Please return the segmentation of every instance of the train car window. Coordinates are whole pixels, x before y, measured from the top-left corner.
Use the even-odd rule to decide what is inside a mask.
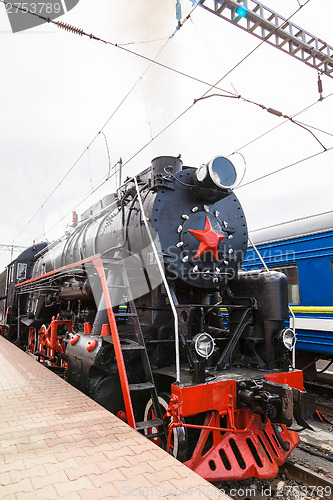
[[[27,264],[23,263],[18,263],[17,266],[17,279],[20,280],[26,279],[27,268]]]
[[[290,266],[286,266],[270,268],[270,270],[275,270],[283,273],[287,276],[288,282],[288,302],[292,304],[296,304],[300,303],[300,296],[299,285],[298,272],[297,265]]]
[[[9,283],[12,283],[14,280],[14,264],[12,264],[9,269],[9,280],[8,278]]]

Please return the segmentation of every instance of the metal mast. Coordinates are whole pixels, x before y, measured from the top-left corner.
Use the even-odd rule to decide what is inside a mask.
[[[1,244],[0,242],[0,251],[2,250],[6,250],[11,252],[11,261],[13,260],[13,256],[14,250],[17,251],[21,250],[22,251],[26,249],[27,247],[15,245],[13,243],[12,245],[8,244]]]
[[[200,0],[200,5],[207,10],[248,32],[249,33],[303,62],[321,73],[333,78],[333,47],[317,37],[304,30],[256,0],[246,0],[242,1],[228,0]]]

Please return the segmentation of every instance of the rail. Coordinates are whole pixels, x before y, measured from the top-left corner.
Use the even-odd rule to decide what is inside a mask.
[[[314,498],[318,495],[314,494],[321,488],[320,492],[321,492],[320,498],[332,498],[333,490],[333,480],[325,477],[299,464],[293,463],[288,460],[280,467],[280,471],[287,473],[288,477],[301,484],[309,488],[309,494]]]

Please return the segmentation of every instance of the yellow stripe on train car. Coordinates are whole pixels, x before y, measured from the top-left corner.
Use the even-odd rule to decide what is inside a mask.
[[[295,313],[304,313],[323,314],[333,314],[333,307],[331,306],[291,306],[292,311]]]

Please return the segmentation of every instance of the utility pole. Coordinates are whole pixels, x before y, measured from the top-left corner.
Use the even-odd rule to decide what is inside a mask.
[[[3,250],[10,251],[11,253],[11,258],[10,260],[12,263],[14,250],[21,251],[25,250],[27,247],[15,245],[13,244],[1,244],[0,242],[0,251]]]

